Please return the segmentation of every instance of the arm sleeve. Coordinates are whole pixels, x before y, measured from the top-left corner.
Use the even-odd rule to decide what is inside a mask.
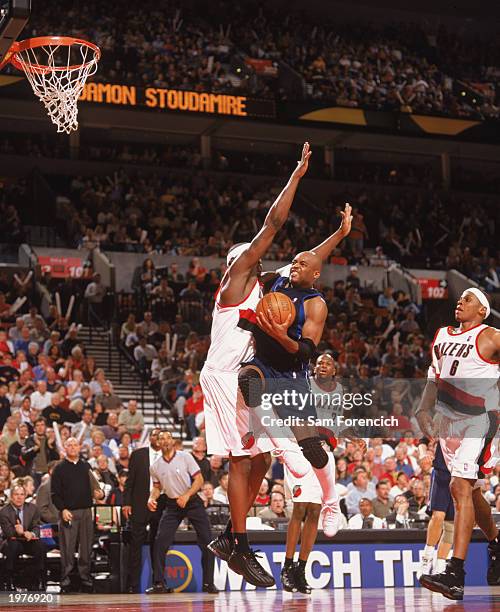
[[[153,465],[150,466],[149,471],[154,485],[156,483],[160,484],[160,488],[161,486],[161,484],[153,464]]]

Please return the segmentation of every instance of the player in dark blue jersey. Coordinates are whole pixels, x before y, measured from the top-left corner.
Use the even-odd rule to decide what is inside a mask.
[[[453,541],[453,523],[455,514],[453,501],[450,490],[451,475],[446,465],[439,441],[436,446],[431,479],[431,485],[427,512],[431,517],[427,531],[426,542],[421,561],[420,573],[426,575],[434,573],[441,573],[446,568],[446,560],[451,549]],[[433,568],[435,546],[439,543],[436,563]]]
[[[263,392],[272,397],[275,411],[282,418],[292,417],[295,422],[290,427],[305,456],[314,470],[322,489],[322,503],[323,532],[332,538],[341,526],[341,520],[338,496],[335,489],[335,472],[334,461],[330,458],[323,445],[316,425],[309,422],[309,417],[315,418],[315,404],[311,392],[308,375],[309,363],[321,338],[328,311],[322,295],[313,286],[320,276],[322,262],[320,256],[310,250],[299,254],[293,259],[288,277],[279,275],[274,280],[269,291],[285,293],[295,305],[295,318],[291,321],[291,316],[281,325],[270,316],[256,315],[257,326],[254,331],[255,343],[255,358],[243,366],[240,372],[240,386],[249,406],[253,403],[249,391],[252,382],[263,383]],[[281,435],[275,426],[267,429],[269,437],[278,439]],[[283,397],[283,402],[275,402],[275,394]]]

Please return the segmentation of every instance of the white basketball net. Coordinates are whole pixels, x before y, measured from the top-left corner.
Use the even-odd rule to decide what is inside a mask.
[[[94,49],[80,42],[75,42],[70,45],[50,44],[34,48],[30,48],[16,52],[16,59],[22,67],[32,87],[34,93],[43,103],[51,120],[57,127],[57,131],[68,133],[78,129],[78,109],[77,104],[87,78],[96,72],[99,55]]]

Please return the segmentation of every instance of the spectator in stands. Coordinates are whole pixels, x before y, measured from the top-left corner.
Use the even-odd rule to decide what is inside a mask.
[[[414,470],[412,462],[408,456],[406,444],[402,442],[396,447],[395,452],[396,465],[395,468],[397,472],[404,472],[410,479],[414,474]]]
[[[265,478],[264,478],[260,487],[254,503],[256,505],[263,506],[267,506],[270,502],[269,485],[269,481]]]
[[[15,472],[16,476],[24,476],[28,474],[27,466],[25,461],[21,456],[22,450],[29,435],[29,428],[27,422],[21,422],[18,427],[18,433],[19,441],[12,444],[8,447],[8,462],[12,470]]]
[[[84,297],[87,301],[88,306],[89,320],[91,324],[95,321],[91,318],[95,315],[98,321],[104,318],[103,304],[107,291],[101,280],[101,275],[97,273],[93,276],[92,281],[88,284],[85,290]]]
[[[45,418],[41,417],[36,419],[34,426],[34,434],[27,437],[21,451],[21,457],[26,467],[26,471],[32,476],[35,482],[35,487],[39,486],[43,476],[48,473],[48,464],[52,461],[57,461],[59,458],[59,453],[55,444],[51,444],[48,438],[46,422]]]
[[[197,436],[199,432],[196,426],[196,416],[203,411],[204,401],[201,387],[198,385],[193,388],[193,394],[186,402],[184,408],[184,419],[187,429],[188,439],[192,439]]]
[[[113,439],[117,441],[119,440],[120,436],[118,425],[118,417],[116,413],[110,412],[107,418],[106,425],[102,426],[101,430],[107,440]]]
[[[213,485],[215,487],[219,485],[220,476],[226,471],[224,466],[223,457],[219,455],[211,455],[209,459],[210,463],[211,474],[210,477],[210,481]]]
[[[9,416],[11,416],[11,402],[7,396],[8,390],[8,385],[0,385],[0,432],[2,431],[6,421]]]
[[[137,325],[137,334],[139,337],[143,336],[148,341],[150,336],[154,335],[158,330],[158,324],[153,321],[152,311],[146,311],[144,314],[144,318],[142,322]]]
[[[393,296],[393,287],[387,286],[382,293],[378,296],[378,307],[388,309],[391,313],[396,307],[396,302]]]
[[[48,465],[48,473],[44,476],[36,494],[36,500],[35,502],[40,514],[42,523],[57,524],[59,517],[58,511],[52,501],[50,483],[51,476],[54,468],[58,462],[56,461],[50,461]]]
[[[72,423],[76,422],[78,419],[74,414],[64,409],[61,405],[61,397],[59,393],[55,392],[52,395],[50,404],[42,411],[42,416],[45,418],[46,422],[51,424],[55,422],[59,425],[67,422]]]
[[[389,481],[385,479],[381,479],[376,485],[376,497],[372,500],[373,512],[375,516],[381,519],[385,519],[393,510],[393,504],[390,498],[390,489],[391,489]]]
[[[424,483],[417,478],[413,478],[410,483],[410,488],[403,495],[408,498],[409,504],[409,511],[412,512],[419,513],[424,512],[426,508],[427,502]]]
[[[137,334],[137,325],[134,313],[130,313],[127,318],[127,319],[122,325],[120,331],[120,341],[124,342],[129,334]]]
[[[388,525],[395,525],[396,528],[410,528],[415,520],[418,520],[418,514],[409,511],[409,503],[407,498],[403,495],[398,495],[394,501],[394,511],[385,517]]]
[[[4,443],[6,450],[15,442],[19,442],[19,437],[17,429],[18,424],[16,420],[15,416],[8,417],[4,426],[0,441]]]
[[[264,521],[271,521],[278,518],[284,519],[282,518],[290,519],[292,513],[290,509],[286,507],[284,494],[277,491],[271,492],[269,507],[260,510],[257,515],[259,517]]]
[[[101,392],[95,396],[95,402],[102,405],[105,412],[117,410],[121,408],[122,403],[120,397],[113,392],[111,385],[108,381],[103,381],[101,387]]]
[[[137,401],[132,399],[128,401],[127,408],[120,412],[118,420],[118,425],[123,425],[126,429],[133,437],[138,438],[141,434],[144,427],[144,420],[142,411],[137,408]]]
[[[206,442],[204,438],[200,436],[201,437],[195,437],[193,440],[191,453],[193,457],[198,464],[204,481],[205,482],[210,480],[210,463],[206,456],[207,448]]]
[[[214,499],[219,502],[223,504],[228,504],[228,489],[229,475],[226,473],[222,473],[219,479],[219,486],[216,487],[214,491]]]
[[[91,408],[87,407],[83,407],[81,413],[81,420],[73,424],[71,431],[71,435],[77,439],[82,445],[91,443],[91,438],[92,432],[94,428],[93,419],[93,413]]]
[[[216,506],[221,506],[220,502],[214,498],[214,487],[210,481],[205,481],[202,487],[200,496],[203,502],[205,508]]]
[[[109,495],[108,503],[114,506],[118,506],[122,507],[124,505],[123,503],[125,491],[125,487],[128,476],[128,469],[123,469],[118,472],[118,482],[117,486],[112,489]]]
[[[375,487],[373,483],[369,482],[365,468],[358,468],[353,474],[352,482],[348,487],[348,491],[346,499],[347,510],[350,517],[353,515],[359,510],[359,502],[361,498],[365,497],[369,499],[375,497]]]
[[[37,390],[31,394],[30,401],[31,399],[31,405],[34,409],[42,411],[51,404],[52,393],[47,390],[47,382],[44,380],[39,380],[37,384]]]
[[[138,345],[134,349],[133,355],[136,362],[144,377],[147,378],[150,367],[152,362],[157,356],[157,350],[152,344],[148,344],[147,340],[145,336],[140,336]]]
[[[359,502],[359,513],[355,514],[348,520],[348,529],[382,529],[384,526],[384,521],[374,514],[372,500],[365,498],[361,498]]]
[[[32,576],[30,590],[39,591],[45,591],[45,550],[39,539],[40,514],[35,504],[26,502],[26,493],[22,485],[14,485],[11,490],[10,497],[10,503],[0,510],[0,528],[6,540],[3,545],[2,551],[5,556],[4,569],[4,590],[15,591],[13,580],[15,563],[21,554],[27,554],[32,558],[30,572]]]
[[[409,479],[406,473],[401,471],[402,472],[398,472],[395,485],[391,488],[390,493],[390,497],[394,498],[399,495],[403,495],[409,488]]]

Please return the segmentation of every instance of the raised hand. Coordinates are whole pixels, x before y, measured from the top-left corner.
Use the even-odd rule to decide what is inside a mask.
[[[293,173],[293,177],[302,178],[305,174],[307,172],[309,160],[311,156],[312,152],[310,149],[310,144],[306,141],[303,146],[302,152],[301,159],[298,163],[297,167]]]
[[[342,218],[340,226],[338,230],[338,233],[345,237],[350,233],[353,218],[352,213],[352,208],[350,204],[346,202],[344,210],[340,212]]]

